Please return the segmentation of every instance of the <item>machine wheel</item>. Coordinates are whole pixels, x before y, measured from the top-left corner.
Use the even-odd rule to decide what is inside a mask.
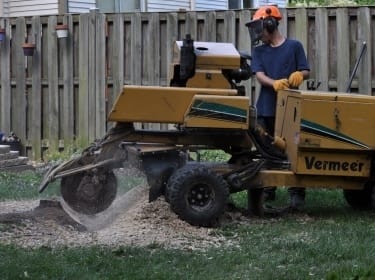
[[[343,190],[344,196],[347,202],[352,208],[360,210],[371,210],[371,209],[375,210],[375,187],[374,182],[368,182],[370,183],[366,183],[365,187],[361,190]]]
[[[167,185],[168,200],[173,211],[182,219],[193,225],[202,226],[214,226],[218,221],[218,219],[223,213],[227,204],[229,196],[229,189],[227,184],[223,178],[203,165],[186,165],[175,171],[170,178]]]
[[[113,172],[100,170],[96,172],[85,172],[70,176],[65,177],[61,179],[61,194],[63,198],[72,209],[80,213],[91,215],[101,212],[108,208],[112,203],[116,196],[117,190],[117,180]]]

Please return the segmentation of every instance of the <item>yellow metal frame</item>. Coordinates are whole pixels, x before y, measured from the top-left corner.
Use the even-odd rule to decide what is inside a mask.
[[[174,123],[184,125],[188,127],[226,128],[233,129],[248,129],[249,101],[249,97],[237,96],[237,91],[232,89],[189,88],[179,87],[128,86],[124,86],[123,90],[114,105],[108,117],[108,121],[127,122],[164,123]],[[196,103],[203,103],[216,106],[219,110],[223,108],[228,108],[229,112],[224,112],[198,108],[203,113],[192,112]],[[232,116],[229,109],[236,111],[240,111],[242,118]]]
[[[369,152],[374,150],[375,144],[375,128],[372,116],[375,112],[375,99],[369,96],[338,93],[299,91],[287,90],[278,92],[275,131],[275,135],[285,140],[286,144],[286,152],[291,163],[291,170],[297,174],[366,177],[370,177],[371,161],[371,156]]]

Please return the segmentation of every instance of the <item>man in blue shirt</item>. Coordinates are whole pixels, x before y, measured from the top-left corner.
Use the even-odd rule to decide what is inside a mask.
[[[258,9],[255,13],[251,22],[247,23],[252,39],[252,45],[257,45],[261,40],[263,44],[254,48],[252,52],[252,61],[251,66],[256,78],[261,85],[259,96],[256,104],[257,112],[257,120],[259,125],[263,126],[267,133],[273,136],[274,132],[276,101],[278,91],[290,88],[298,88],[308,76],[310,68],[302,45],[299,41],[286,38],[282,35],[278,29],[279,21],[283,18],[277,6],[265,6]],[[291,197],[291,207],[296,208],[302,207],[304,203],[305,191],[303,188],[289,188],[289,192]],[[264,190],[265,200],[275,200],[275,187],[269,187]]]

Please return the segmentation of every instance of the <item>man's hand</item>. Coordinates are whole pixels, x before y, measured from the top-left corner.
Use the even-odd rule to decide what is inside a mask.
[[[273,87],[276,92],[280,90],[284,90],[289,88],[289,83],[287,79],[278,79],[280,80],[275,80],[273,83]]]
[[[303,73],[300,71],[295,71],[290,75],[288,79],[289,85],[293,88],[298,88],[300,86],[304,79]]]

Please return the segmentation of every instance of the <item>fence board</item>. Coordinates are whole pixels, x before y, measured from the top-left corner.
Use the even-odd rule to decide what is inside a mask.
[[[250,21],[250,14],[249,10],[244,10],[240,12],[239,17],[239,39],[237,48],[240,51],[251,55],[251,46],[248,28],[244,25]],[[252,79],[245,81],[242,82],[242,85],[244,85],[246,90],[246,95],[251,97],[250,103],[255,105],[255,103],[252,85]],[[249,64],[251,64],[251,61],[248,61]]]
[[[88,66],[88,129],[88,141],[93,141],[96,137],[96,132],[97,126],[96,128],[97,115],[96,108],[97,110],[96,103],[97,99],[96,88],[96,77],[97,79],[96,72],[96,36],[97,38],[96,29],[96,19],[97,10],[91,10],[89,14],[88,31],[89,36],[88,37],[88,43],[89,41],[88,50],[88,56],[86,56],[86,63]]]
[[[12,98],[11,113],[12,111],[11,122],[11,126],[13,131],[25,142],[26,136],[26,102],[25,93],[26,95],[26,75],[25,68],[31,60],[25,57],[21,46],[24,43],[26,35],[26,25],[25,18],[19,17],[16,21],[16,31],[12,40],[14,44],[13,50],[14,64],[14,74],[17,79],[17,83],[14,92],[14,97]],[[33,36],[28,36],[29,43],[34,41]]]
[[[185,32],[180,35],[184,38],[186,34],[190,34],[193,39],[196,40],[197,40],[197,13],[195,12],[188,12],[186,13],[185,26]]]
[[[167,55],[166,62],[168,66],[171,65],[173,56],[174,41],[178,40],[178,27],[177,29],[178,23],[177,14],[175,13],[169,13],[167,19],[167,33],[166,37],[168,38],[167,43],[166,41]],[[168,70],[167,73],[167,81],[168,85],[172,77],[171,78],[171,74]]]
[[[79,18],[79,81],[78,102],[79,106],[78,115],[78,124],[77,139],[78,145],[82,146],[86,146],[89,142],[89,123],[88,119],[89,117],[88,113],[89,103],[89,66],[88,62],[89,58],[89,50],[88,52],[89,44],[89,14],[82,14]]]
[[[100,139],[105,134],[106,126],[106,63],[106,52],[105,48],[106,36],[106,26],[105,15],[97,13],[95,17],[95,44],[94,42],[95,50],[95,54],[94,65],[90,66],[95,68],[94,90],[95,106],[95,111],[93,112],[95,115],[95,134],[93,138],[90,138],[91,140],[96,139]]]
[[[11,131],[11,83],[10,70],[9,72],[10,66],[10,59],[11,43],[9,35],[11,31],[10,20],[5,19],[1,22],[6,31],[6,36],[4,40],[0,43],[0,47],[1,51],[0,54],[1,63],[0,67],[1,75],[1,95],[0,104],[1,108],[0,112],[0,130],[7,133]]]
[[[308,48],[308,29],[307,31],[308,26],[307,21],[308,23],[307,16],[307,12],[305,8],[301,8],[296,10],[295,18],[296,24],[296,29],[295,33],[296,35],[296,39],[300,41],[302,44],[305,51],[305,53]],[[302,89],[306,89],[306,82],[304,82],[301,86],[300,88]]]
[[[236,44],[236,15],[234,11],[233,10],[229,10],[224,12],[225,17],[224,18],[224,25],[225,25],[223,37],[224,42],[233,43],[235,46]]]
[[[316,77],[321,83],[320,90],[329,90],[328,83],[329,79],[328,70],[328,52],[329,48],[328,43],[328,16],[326,8],[317,8],[316,13],[316,25],[315,27],[316,31],[316,35],[315,39],[316,43],[316,47],[318,54],[316,57],[316,66],[317,68],[316,73]]]
[[[217,34],[216,25],[217,27],[216,20],[216,12],[214,11],[210,11],[206,13],[205,24],[204,33],[205,35],[203,39],[204,41],[215,42],[216,40],[216,32]]]
[[[348,8],[339,8],[336,13],[337,18],[336,22],[337,34],[336,32],[337,38],[337,71],[337,90],[341,92],[345,92],[347,87],[349,75],[349,71],[348,71],[350,64],[350,53],[349,44],[346,43],[349,41],[349,27]]]
[[[280,11],[282,15],[282,19],[279,23],[279,27],[278,28],[282,34],[286,35],[287,33],[290,37],[291,34],[288,34],[288,24],[289,20],[288,17],[288,13],[287,9],[283,8],[280,8]]]
[[[130,55],[131,74],[130,72],[131,83],[138,85],[140,85],[142,80],[142,68],[141,70],[142,62],[142,27],[141,13],[136,13],[131,15],[131,33],[130,46],[131,50]]]
[[[60,39],[60,49],[62,56],[63,85],[62,98],[62,124],[64,144],[65,147],[73,145],[74,133],[74,114],[73,114],[75,106],[74,103],[74,74],[72,70],[74,69],[73,50],[73,43],[74,39],[72,35],[73,29],[73,20],[71,15],[65,15],[64,18],[63,23],[68,25],[69,34],[67,38]]]
[[[57,21],[56,16],[51,16],[48,20],[48,31],[47,35],[48,45],[47,55],[49,63],[48,64],[48,98],[49,102],[48,104],[49,110],[48,125],[48,129],[49,151],[53,153],[58,151],[59,143],[59,125],[55,125],[59,123],[59,106],[58,73],[58,67],[57,44],[57,40],[55,32],[55,28]]]
[[[40,17],[34,17],[32,21],[33,30],[36,35],[35,39],[36,47],[36,54],[34,55],[32,67],[32,83],[31,96],[29,97],[30,119],[30,130],[29,134],[31,139],[32,146],[35,147],[32,151],[32,158],[40,158],[42,155],[42,117],[42,97],[41,74],[42,63],[41,58],[41,48],[42,50],[41,41],[41,31]]]
[[[149,20],[147,31],[147,35],[145,37],[145,45],[152,45],[155,47],[146,52],[146,59],[144,60],[145,80],[146,78],[145,84],[152,85],[159,85],[160,81],[160,44],[156,43],[160,40],[160,22],[158,14],[151,14]]]
[[[111,64],[112,62],[112,72],[113,88],[112,95],[108,96],[108,107],[111,108],[113,104],[115,99],[122,89],[124,82],[124,21],[123,14],[116,14],[114,18],[113,24],[113,28],[112,55]]]
[[[372,44],[371,37],[371,24],[370,26],[371,20],[370,11],[368,7],[361,7],[358,11],[358,38],[360,43],[358,47],[361,48],[361,42],[366,42],[367,46],[367,50],[364,54],[360,62],[360,72],[358,90],[361,93],[371,95],[372,91],[371,84],[371,60],[372,62],[371,55]],[[359,50],[358,55],[359,57]]]
[[[130,76],[131,80],[130,83],[137,85],[143,84],[142,83],[142,31],[143,31],[141,13],[136,13],[131,15],[131,23],[130,46]],[[136,128],[142,128],[142,124],[135,124]]]

